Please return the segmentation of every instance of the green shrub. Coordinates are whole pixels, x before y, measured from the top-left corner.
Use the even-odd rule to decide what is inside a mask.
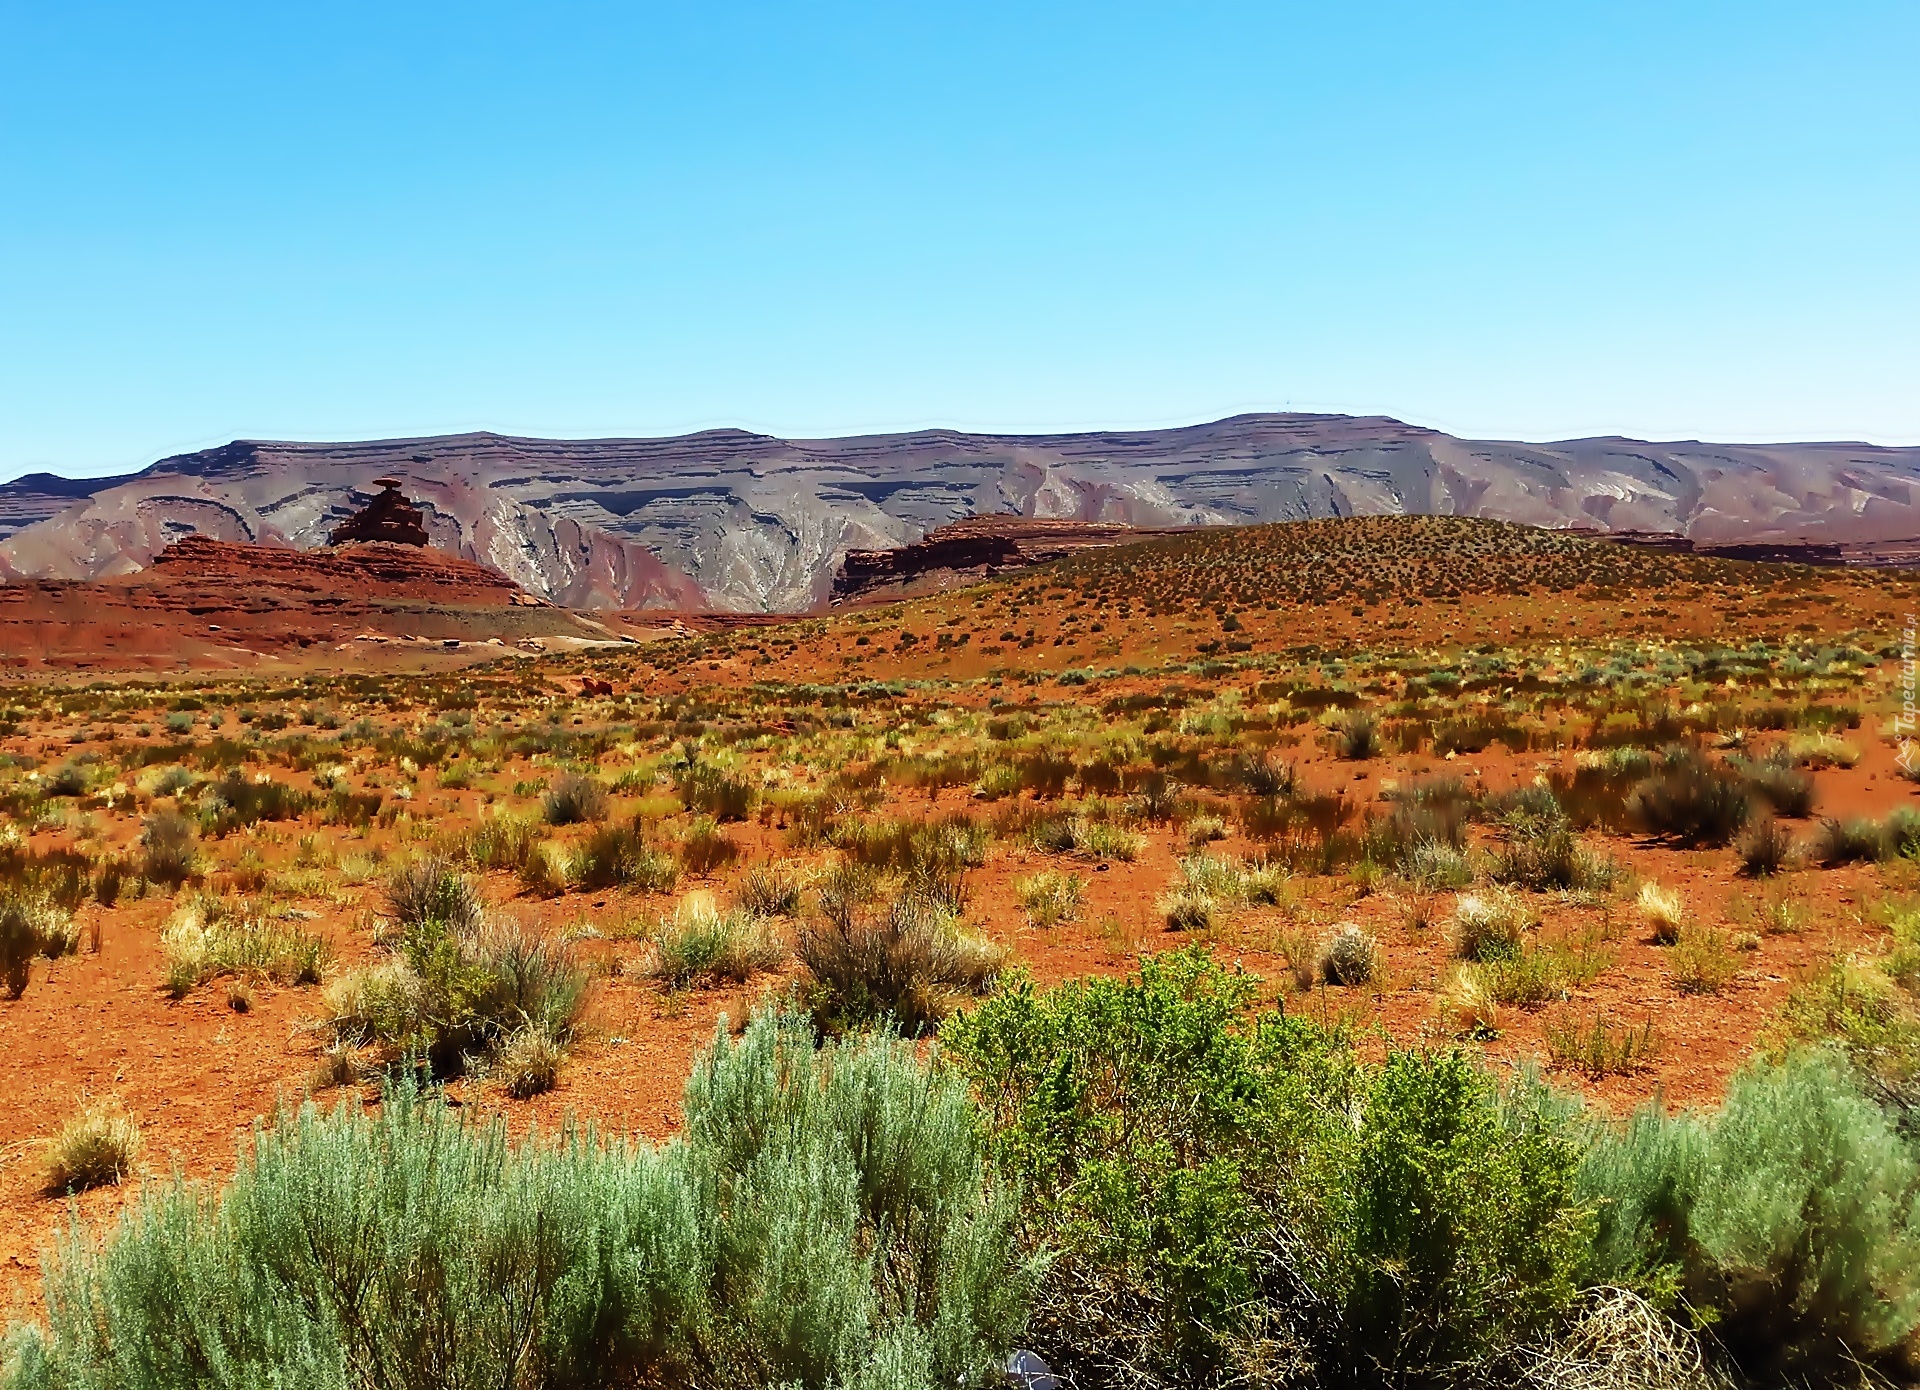
[[[1877,1106],[1860,1093],[1837,1058],[1822,1049],[1805,1049],[1778,1063],[1757,1062],[1737,1076],[1717,1116],[1669,1115],[1649,1106],[1622,1131],[1602,1134],[1582,1164],[1581,1187],[1600,1212],[1593,1278],[1639,1284],[1696,1308],[1748,1375],[1767,1380],[1821,1378],[1844,1372],[1855,1357],[1886,1366],[1898,1359],[1920,1325],[1920,1163]]]
[[[1572,1301],[1592,1237],[1590,1218],[1574,1199],[1580,1148],[1546,1095],[1522,1087],[1502,1098],[1485,1072],[1459,1051],[1435,1054],[1396,1052],[1369,1079],[1352,1164],[1349,1228],[1337,1247],[1330,1284],[1342,1307],[1337,1336],[1321,1355],[1357,1383],[1441,1384],[1504,1349],[1510,1339],[1544,1326]]]
[[[1487,1365],[1569,1303],[1590,1232],[1572,1189],[1579,1150],[1558,1109],[1529,1091],[1502,1098],[1486,1075],[1460,1054],[1395,1053],[1379,1068],[1361,1064],[1340,1033],[1255,1005],[1257,981],[1191,950],[1145,959],[1136,977],[1074,981],[1043,993],[1024,981],[949,1022],[942,1039],[972,1080],[995,1128],[997,1150],[1028,1193],[1023,1238],[1055,1252],[1028,1340],[1056,1366],[1086,1384],[1218,1384],[1288,1372],[1308,1384],[1428,1384]]]
[[[977,1117],[960,1082],[885,1036],[818,1050],[806,1025],[760,1017],[737,1043],[721,1032],[687,1084],[684,1138],[659,1148],[611,1143],[571,1130],[555,1142],[510,1144],[503,1121],[476,1122],[398,1085],[375,1112],[349,1101],[327,1115],[309,1105],[256,1134],[222,1192],[180,1182],[152,1185],[101,1239],[76,1226],[47,1268],[47,1325],[17,1345],[19,1390],[262,1386],[580,1388],[644,1385],[907,1387],[988,1383],[1006,1357],[1033,1278],[1012,1256],[1012,1202],[988,1169]]]

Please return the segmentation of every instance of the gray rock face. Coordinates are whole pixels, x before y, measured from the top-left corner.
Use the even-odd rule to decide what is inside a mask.
[[[1219,524],[1400,512],[1475,515],[1542,525],[1682,533],[1702,543],[1881,541],[1920,537],[1920,449],[1848,444],[1725,445],[1596,439],[1544,444],[1467,441],[1381,417],[1257,414],[1172,430],[1017,436],[934,431],[828,440],[785,440],[728,429],[666,439],[544,440],[481,434],[361,443],[241,442],[165,460],[112,485],[75,484],[69,497],[49,478],[0,487],[0,575],[89,578],[136,570],[183,533],[312,549],[390,475],[419,503],[435,545],[498,568],[530,591],[564,606],[782,611],[822,605],[844,552],[904,545],[939,525],[982,512],[1151,526]]]

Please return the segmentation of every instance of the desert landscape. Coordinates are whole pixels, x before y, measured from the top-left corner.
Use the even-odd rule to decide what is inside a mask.
[[[0,1035],[14,1100],[0,1120],[0,1279],[18,1325],[67,1327],[122,1274],[87,1250],[135,1247],[237,1173],[258,1184],[292,1125],[315,1144],[398,1143],[354,1124],[429,1124],[429,1142],[598,1143],[701,1144],[715,1122],[696,1097],[800,1027],[835,1055],[960,1078],[942,1104],[980,1104],[986,1149],[1037,1203],[1003,1234],[1029,1320],[1022,1340],[1090,1384],[1261,1354],[1241,1317],[1143,1254],[1217,1225],[1223,1279],[1282,1229],[1193,1212],[1124,1235],[1099,1210],[1091,1133],[1136,1153],[1129,1180],[1195,1181],[1281,1113],[1289,1075],[1367,1096],[1408,1068],[1551,1114],[1560,1156],[1528,1180],[1565,1185],[1526,1238],[1559,1248],[1564,1289],[1527,1327],[1657,1339],[1636,1364],[1648,1378],[1832,1374],[1833,1321],[1770,1325],[1703,1244],[1658,1257],[1652,1234],[1592,1224],[1636,1196],[1651,1123],[1714,1136],[1808,1085],[1888,1137],[1910,1133],[1920,1065],[1920,791],[1897,724],[1920,571],[1741,561],[1473,518],[1380,516],[1164,532],[925,572],[920,559],[866,565],[841,608],[751,624],[555,607],[475,563],[380,540],[313,553],[196,539],[129,580],[11,585],[0,840],[6,980]],[[1197,1123],[1178,1098],[1230,1043],[1267,1119]],[[647,1353],[669,1378],[740,1375],[724,1340]],[[1072,1141],[1037,1099],[1057,1084],[1086,1084]],[[1330,1365],[1310,1319],[1279,1333],[1286,1358]],[[1856,1371],[1899,1376],[1911,1343],[1891,1336]],[[1295,1201],[1245,1184],[1261,1163],[1233,1158],[1240,1204]],[[1902,1278],[1910,1237],[1887,1229],[1886,1279]],[[1270,1071],[1270,1030],[1313,1056]],[[1092,1070],[1046,1079],[1055,1052]],[[1095,1076],[1146,1067],[1110,1094]],[[975,1307],[983,1329],[1022,1315]]]

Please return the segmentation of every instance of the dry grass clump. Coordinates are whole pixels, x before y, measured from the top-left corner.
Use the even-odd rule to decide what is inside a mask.
[[[142,1143],[138,1125],[116,1100],[96,1102],[86,1102],[48,1144],[46,1163],[46,1191],[56,1194],[69,1194],[119,1182],[131,1172]]]
[[[1749,877],[1771,877],[1786,868],[1790,860],[1793,842],[1791,833],[1768,813],[1756,819],[1743,835],[1738,846],[1742,872]]]
[[[1527,1390],[1726,1390],[1733,1383],[1723,1370],[1707,1359],[1700,1335],[1669,1317],[1636,1292],[1622,1287],[1602,1286],[1589,1290],[1558,1336],[1520,1348],[1520,1384]]]
[[[1794,766],[1814,770],[1837,768],[1850,769],[1858,763],[1860,756],[1859,750],[1832,734],[1824,732],[1816,735],[1796,737],[1789,741],[1785,750],[1787,760]]]
[[[703,815],[695,818],[686,831],[680,850],[680,861],[685,871],[698,877],[710,876],[736,859],[740,852],[738,844],[726,834],[712,817]]]
[[[494,1060],[492,1073],[509,1095],[517,1099],[524,1099],[550,1091],[557,1082],[559,1071],[566,1054],[565,1045],[545,1026],[529,1023],[510,1034]]]
[[[160,934],[167,963],[166,988],[175,999],[184,998],[197,984],[224,976],[266,978],[288,986],[318,984],[332,951],[325,938],[287,921],[269,917],[239,900],[196,893],[181,906]]]
[[[1672,945],[1678,938],[1685,919],[1684,903],[1677,892],[1662,887],[1656,882],[1650,880],[1643,884],[1636,900],[1636,907],[1649,928],[1653,942],[1660,945]]]
[[[1463,894],[1457,899],[1452,917],[1452,950],[1462,960],[1481,962],[1512,957],[1519,954],[1524,934],[1536,924],[1535,916],[1519,893],[1508,887],[1497,887],[1483,892]]]
[[[1016,900],[1032,926],[1045,929],[1074,918],[1079,910],[1086,881],[1080,875],[1054,870],[1044,870],[1016,881],[1014,887]]]
[[[79,934],[70,912],[46,895],[8,890],[0,895],[0,991],[9,999],[21,998],[29,983],[33,958],[44,955],[52,959],[75,951],[79,943]]]
[[[390,875],[384,889],[389,908],[403,928],[432,920],[459,932],[469,932],[478,926],[483,911],[476,884],[447,859],[432,853],[413,860]]]
[[[599,821],[606,816],[608,801],[607,788],[596,779],[577,773],[565,773],[553,781],[542,802],[542,816],[549,825],[564,826]]]
[[[795,916],[802,906],[803,886],[801,878],[786,867],[772,863],[762,862],[750,866],[735,887],[734,894],[737,906],[742,910],[760,917]]]
[[[655,935],[649,972],[673,989],[704,981],[743,982],[757,972],[777,968],[786,959],[786,948],[768,927],[766,916],[742,909],[722,911],[707,892],[690,893],[669,917],[662,920]]]
[[[1007,951],[965,926],[952,909],[903,892],[880,905],[855,893],[823,893],[822,917],[803,926],[795,950],[812,979],[811,1004],[817,1021],[835,1031],[884,1018],[909,1035],[921,1033],[950,1016],[963,1000],[989,991],[1005,966]]]
[[[1175,887],[1162,896],[1157,905],[1167,930],[1177,932],[1206,933],[1215,926],[1220,912],[1220,905],[1214,896],[1201,888],[1189,883]]]
[[[175,887],[197,877],[196,833],[192,822],[175,810],[163,807],[145,819],[140,840],[142,874],[151,881]]]
[[[1612,1024],[1602,1013],[1595,1012],[1584,1024],[1564,1017],[1546,1019],[1542,1031],[1550,1056],[1558,1064],[1574,1068],[1594,1078],[1643,1071],[1657,1054],[1660,1046],[1650,1018],[1640,1026]]]
[[[1320,963],[1325,983],[1351,987],[1373,982],[1380,972],[1380,954],[1376,940],[1356,923],[1344,923],[1338,927],[1321,952]]]

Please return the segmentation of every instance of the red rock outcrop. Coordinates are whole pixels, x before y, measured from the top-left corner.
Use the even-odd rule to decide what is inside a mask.
[[[0,586],[0,667],[31,668],[50,665],[86,669],[146,669],[179,665],[247,665],[263,657],[300,657],[321,665],[368,660],[362,646],[395,651],[557,637],[607,640],[605,626],[539,600],[490,567],[425,547],[378,541],[318,552],[229,542],[193,535],[172,543],[142,572],[101,582],[26,580]]]
[[[834,580],[831,599],[835,604],[883,593],[944,586],[1055,560],[1084,549],[1132,543],[1177,534],[1185,528],[1144,528],[1120,524],[1041,519],[982,514],[932,529],[922,540],[887,550],[849,550]]]
[[[362,508],[332,530],[328,542],[335,546],[359,542],[387,542],[424,547],[430,543],[421,512],[401,491],[400,480],[382,477],[374,482],[381,490]]]

